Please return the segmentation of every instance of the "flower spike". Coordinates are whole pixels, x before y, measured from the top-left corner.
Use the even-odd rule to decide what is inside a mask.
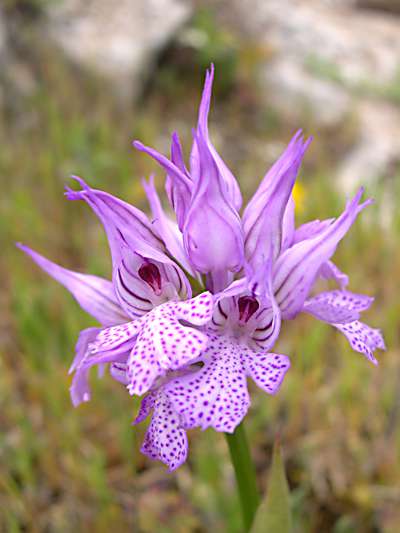
[[[73,406],[89,401],[91,396],[89,378],[92,367],[97,367],[99,377],[106,372],[132,395],[141,395],[141,404],[133,425],[150,418],[141,451],[151,459],[160,460],[172,471],[184,463],[188,452],[187,431],[195,427],[233,433],[249,410],[251,402],[248,385],[250,379],[265,393],[273,396],[281,389],[290,364],[289,356],[272,351],[285,321],[303,312],[331,325],[345,336],[354,350],[376,365],[375,349],[386,349],[382,333],[361,322],[361,316],[372,304],[374,298],[348,290],[349,278],[331,261],[336,248],[359,214],[372,200],[361,202],[361,188],[338,218],[311,221],[296,228],[293,189],[302,161],[311,139],[304,140],[301,130],[295,134],[278,160],[267,173],[240,218],[242,198],[238,183],[210,141],[208,124],[214,72],[213,64],[206,74],[188,167],[185,162],[178,134],[173,132],[169,158],[137,141],[133,143],[135,148],[150,155],[165,171],[165,190],[176,220],[170,219],[159,197],[152,177],[142,182],[150,207],[152,218],[119,198],[90,187],[80,178],[76,178],[82,190],[67,189],[66,195],[69,200],[84,200],[96,214],[105,229],[112,256],[112,281],[62,268],[25,246],[19,245],[43,270],[66,287],[85,310],[100,322],[100,326],[89,327],[80,333],[70,371],[73,375],[70,390]],[[333,280],[338,286],[315,294],[314,289],[316,281]]]

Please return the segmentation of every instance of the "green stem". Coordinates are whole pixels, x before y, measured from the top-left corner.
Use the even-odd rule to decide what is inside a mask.
[[[257,487],[255,468],[251,458],[243,423],[236,427],[234,434],[225,433],[231,457],[235,472],[242,512],[245,531],[249,531],[253,521],[255,513],[258,507],[260,500],[259,493]]]

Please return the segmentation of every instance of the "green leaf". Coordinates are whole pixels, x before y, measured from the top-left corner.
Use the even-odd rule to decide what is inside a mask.
[[[260,506],[256,514],[253,525],[251,529],[251,533],[291,533],[291,521],[290,502],[289,495],[289,489],[287,481],[279,442],[277,440],[275,443],[266,496]]]

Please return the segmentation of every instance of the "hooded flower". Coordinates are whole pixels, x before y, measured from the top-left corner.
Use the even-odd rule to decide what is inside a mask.
[[[151,156],[167,171],[166,188],[171,205],[175,211],[179,227],[182,231],[185,250],[192,266],[198,272],[207,275],[207,286],[215,291],[224,289],[232,279],[232,273],[240,271],[244,264],[243,234],[238,210],[241,206],[242,200],[240,190],[236,180],[217,152],[209,139],[208,126],[208,119],[214,71],[213,66],[206,76],[205,85],[199,111],[198,123],[194,136],[190,159],[190,173],[186,168],[183,160],[182,149],[177,134],[173,134],[171,146],[171,160],[136,140],[133,146]]]
[[[112,260],[111,281],[61,268],[25,246],[19,245],[39,266],[68,289],[82,307],[101,324],[81,331],[76,347],[76,355],[70,370],[74,375],[70,393],[75,406],[90,399],[88,377],[91,367],[97,366],[101,374],[108,365],[110,375],[125,386],[129,394],[142,396],[142,403],[135,424],[151,416],[142,451],[151,458],[161,460],[173,471],[185,461],[188,448],[186,430],[196,427],[213,429],[232,433],[249,410],[250,398],[247,386],[250,379],[265,392],[272,395],[278,391],[290,366],[289,357],[271,351],[279,335],[282,324],[305,312],[332,325],[346,336],[352,347],[376,364],[374,350],[384,347],[383,335],[360,321],[360,313],[370,308],[373,298],[348,291],[348,278],[332,261],[336,248],[359,214],[372,200],[361,201],[363,190],[358,191],[339,217],[312,221],[295,228],[293,190],[302,160],[310,141],[297,132],[278,160],[267,173],[240,218],[242,199],[237,181],[215,149],[209,137],[208,121],[214,70],[207,72],[188,168],[185,163],[178,135],[173,133],[170,159],[135,140],[135,147],[153,157],[165,171],[165,190],[176,221],[164,209],[152,179],[143,183],[150,207],[152,219],[138,209],[108,193],[91,188],[79,177],[80,190],[67,189],[68,200],[83,200],[91,207],[103,225],[108,239]],[[318,279],[335,280],[339,289],[313,294]]]
[[[269,352],[279,334],[281,321],[280,312],[272,292],[271,273],[271,261],[268,261],[262,275],[249,273],[242,282],[235,283],[215,297],[216,303],[212,319],[206,329],[208,340],[206,349],[199,358],[203,365],[199,371],[173,380],[166,387],[166,393],[175,409],[181,416],[184,427],[189,428],[200,426],[203,430],[210,426],[219,431],[232,433],[245,416],[250,405],[250,399],[247,387],[247,378],[251,378],[260,388],[269,394],[276,394],[290,365],[288,356]]]

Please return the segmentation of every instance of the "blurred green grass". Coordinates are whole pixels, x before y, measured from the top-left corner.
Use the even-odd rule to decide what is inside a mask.
[[[21,240],[67,267],[108,276],[110,267],[106,241],[100,226],[86,207],[63,199],[63,185],[71,173],[81,175],[97,188],[104,188],[146,210],[140,179],[156,169],[149,159],[133,152],[129,142],[136,137],[167,152],[168,134],[178,128],[188,144],[200,90],[196,77],[190,76],[186,65],[174,62],[174,55],[160,66],[139,106],[121,108],[95,80],[76,80],[76,76],[48,50],[40,50],[39,88],[24,104],[23,113],[16,118],[3,116],[0,131],[0,161],[2,185],[0,224],[1,257],[0,460],[0,531],[141,531],[145,532],[240,531],[240,519],[233,474],[223,436],[211,431],[191,431],[189,463],[171,476],[160,464],[151,463],[138,452],[145,428],[130,426],[137,405],[117,382],[93,377],[93,400],[75,411],[70,405],[67,373],[78,332],[93,323],[62,288],[41,273],[13,244]],[[352,350],[332,328],[303,315],[286,324],[275,350],[292,356],[292,368],[278,397],[270,398],[253,388],[253,406],[246,422],[262,489],[264,485],[275,435],[281,434],[291,489],[296,532],[396,532],[400,521],[400,436],[399,281],[400,261],[399,242],[400,216],[396,212],[389,227],[381,228],[380,217],[382,189],[368,189],[378,202],[364,214],[338,249],[336,260],[339,266],[351,275],[351,289],[376,296],[375,304],[365,319],[372,325],[383,329],[388,347],[377,370]],[[224,96],[215,102],[212,123],[223,123],[221,144],[232,143],[225,153],[248,196],[263,173],[265,161],[251,146],[276,139],[286,142],[294,125],[282,123],[271,111],[259,108],[256,88],[244,75],[252,71],[254,55],[252,49],[241,51],[234,62],[230,54],[226,74],[216,80],[216,93]],[[300,176],[305,198],[297,222],[338,214],[345,201],[333,188],[331,163],[353,132],[351,119],[342,132],[319,132]],[[201,55],[197,64],[199,73],[205,60]]]

